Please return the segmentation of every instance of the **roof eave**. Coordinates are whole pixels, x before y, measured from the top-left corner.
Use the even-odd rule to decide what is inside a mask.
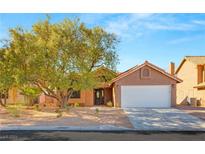
[[[159,68],[156,66],[146,61],[146,62],[142,64],[137,66],[134,70],[131,70],[131,72],[129,72],[123,76],[123,73],[121,78],[120,76],[119,76],[115,78],[111,81],[111,84],[119,80],[124,77],[125,77],[129,74],[141,68],[146,65],[149,65],[147,66],[151,67],[156,70],[162,73],[168,77],[176,81],[178,82],[176,83],[180,83],[184,81],[182,80],[177,77],[171,75],[165,71],[162,71],[161,68]]]

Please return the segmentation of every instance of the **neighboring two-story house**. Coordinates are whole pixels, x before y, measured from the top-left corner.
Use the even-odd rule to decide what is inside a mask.
[[[197,102],[194,104],[198,104],[198,106],[205,106],[205,56],[186,56],[182,61],[177,69],[175,73],[177,77],[183,80],[184,81],[178,84],[177,85],[177,104],[185,104],[183,105],[193,102]]]

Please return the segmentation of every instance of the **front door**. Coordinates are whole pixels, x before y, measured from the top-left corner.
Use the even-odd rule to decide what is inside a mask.
[[[95,105],[103,105],[104,103],[104,89],[95,89],[94,92]]]

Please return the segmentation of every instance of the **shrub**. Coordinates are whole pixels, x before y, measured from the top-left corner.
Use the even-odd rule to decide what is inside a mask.
[[[59,118],[63,116],[63,114],[61,110],[60,112],[58,112],[56,117]]]
[[[75,104],[74,102],[74,107],[80,107],[80,103],[76,102]]]
[[[98,115],[100,111],[97,107],[95,110],[96,115],[97,114]]]
[[[111,107],[113,106],[113,103],[110,101],[106,103],[106,106]]]
[[[55,112],[57,113],[56,117],[59,118],[63,116],[63,112],[59,109],[58,108]]]
[[[35,104],[34,106],[34,110],[38,111],[42,111],[41,110],[39,106],[39,104]]]
[[[64,104],[64,109],[68,111],[69,111],[70,108],[68,104]]]
[[[21,111],[20,107],[17,105],[8,105],[6,108],[10,115],[14,117],[20,117]]]

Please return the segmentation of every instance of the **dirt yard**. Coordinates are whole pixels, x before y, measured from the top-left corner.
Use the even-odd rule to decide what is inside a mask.
[[[10,126],[17,126],[15,127],[22,126],[40,126],[47,127],[52,126],[65,127],[72,126],[87,127],[103,125],[111,125],[117,127],[121,127],[132,128],[132,126],[122,109],[111,108],[105,107],[98,107],[99,111],[96,112],[96,107],[90,107],[92,108],[84,107],[78,107],[74,108],[70,108],[69,110],[62,113],[62,117],[57,117],[57,113],[53,111],[40,112],[40,111],[25,109],[22,110],[19,117],[15,117],[8,113],[8,111],[2,108],[0,108],[0,128],[4,128]]]

